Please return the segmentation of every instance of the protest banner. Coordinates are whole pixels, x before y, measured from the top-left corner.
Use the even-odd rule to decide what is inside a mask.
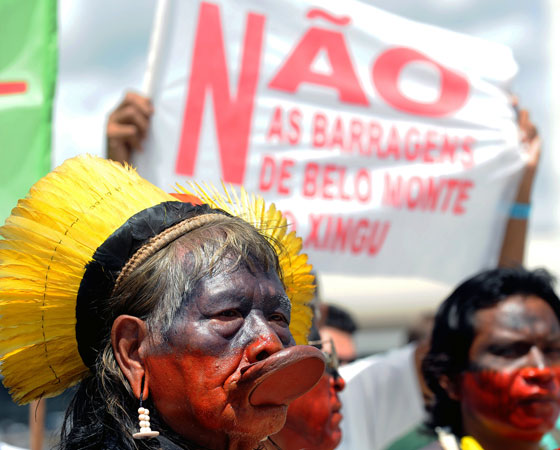
[[[496,44],[401,18],[359,1],[218,1],[184,2],[168,0],[158,13],[160,26],[154,32],[148,88],[155,110],[146,147],[134,160],[141,174],[165,189],[188,179],[239,184],[277,204],[303,239],[305,249],[319,272],[360,275],[409,275],[454,282],[468,274],[496,263],[504,228],[523,163],[507,86],[518,69],[509,49]]]
[[[19,198],[24,197],[31,185],[51,169],[51,119],[56,77],[57,50],[57,0],[34,2],[15,0],[7,0],[0,3],[0,15],[4,19],[0,33],[2,44],[0,51],[0,225],[2,225]]]

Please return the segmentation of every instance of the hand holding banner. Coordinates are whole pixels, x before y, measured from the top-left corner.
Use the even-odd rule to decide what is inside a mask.
[[[451,281],[496,262],[504,226],[523,165],[514,115],[506,88],[517,69],[510,51],[503,46],[403,19],[358,1],[340,2],[253,1],[229,2],[225,0],[199,3],[170,1],[160,41],[159,64],[153,80],[154,115],[148,145],[134,160],[142,174],[165,189],[186,178],[240,184],[276,203],[304,239],[304,247],[320,272],[349,274],[408,275]]]

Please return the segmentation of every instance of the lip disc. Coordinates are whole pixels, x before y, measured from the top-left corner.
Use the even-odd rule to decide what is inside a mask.
[[[277,405],[286,405],[312,388],[319,380],[325,371],[325,358],[321,351],[314,347],[305,345],[300,345],[284,349],[253,365],[246,373],[247,377],[253,379],[256,385],[249,396],[249,402],[254,406]]]

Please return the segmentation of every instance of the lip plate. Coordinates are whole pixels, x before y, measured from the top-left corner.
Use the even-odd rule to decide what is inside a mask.
[[[254,385],[249,394],[250,405],[257,406],[287,405],[292,401],[311,389],[319,380],[324,372],[326,362],[323,353],[315,347],[304,345],[299,345],[286,348],[271,355],[266,358],[243,369],[239,382],[240,386],[250,383]]]

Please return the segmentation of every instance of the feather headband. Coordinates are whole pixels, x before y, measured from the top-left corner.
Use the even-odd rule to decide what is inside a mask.
[[[205,204],[195,205],[181,202],[143,179],[133,169],[105,159],[84,155],[69,160],[36,183],[25,198],[20,200],[0,232],[4,239],[0,241],[0,372],[4,377],[3,382],[16,402],[23,404],[38,398],[55,396],[87,376],[95,354],[90,352],[95,345],[103,316],[88,299],[110,295],[123,266],[147,241],[195,216],[221,214],[238,216],[252,225],[275,246],[288,296],[292,304],[292,319],[290,329],[297,343],[305,343],[312,316],[308,303],[313,295],[313,281],[306,255],[300,254],[301,240],[292,232],[288,234],[286,220],[272,203],[268,209],[260,197],[248,195],[243,189],[239,195],[224,188],[223,194],[213,187],[193,185],[188,188],[178,187],[183,193],[197,196]]]

